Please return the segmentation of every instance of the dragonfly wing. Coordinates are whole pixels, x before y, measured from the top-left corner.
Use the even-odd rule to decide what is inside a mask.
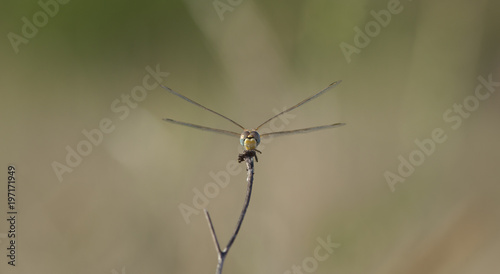
[[[209,131],[217,133],[231,136],[235,136],[239,138],[241,134],[239,133],[234,132],[225,130],[212,128],[194,124],[183,122],[167,118],[166,118],[162,120],[177,124],[194,128],[206,131]]]
[[[332,128],[339,127],[345,125],[345,123],[335,123],[335,124],[320,126],[313,127],[286,131],[274,132],[261,134],[260,136],[263,137],[272,137],[286,135],[293,134],[306,133],[319,130]]]
[[[274,119],[279,116],[283,114],[293,110],[314,99],[325,93],[327,91],[335,87],[342,82],[340,80],[330,84],[329,86],[317,93],[305,99],[293,106],[281,112],[270,118],[254,129],[256,130],[260,128],[260,127]]]
[[[244,129],[244,127],[238,123],[231,119],[217,112],[198,103],[190,99],[183,95],[176,92],[170,88],[161,84],[160,85],[161,87],[166,90],[172,94],[181,98],[192,104],[204,109],[217,115],[227,120],[236,125],[242,129]]]

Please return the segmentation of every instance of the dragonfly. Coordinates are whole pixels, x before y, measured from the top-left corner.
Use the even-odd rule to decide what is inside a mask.
[[[221,117],[237,126],[243,130],[243,132],[239,133],[227,130],[208,127],[204,126],[180,121],[168,118],[163,119],[164,121],[197,129],[237,137],[240,139],[240,143],[244,149],[244,153],[239,155],[238,161],[240,162],[249,157],[255,157],[256,161],[258,161],[256,152],[262,153],[257,148],[260,143],[261,138],[279,136],[302,133],[306,133],[314,131],[339,127],[345,125],[345,123],[337,123],[326,125],[290,130],[265,133],[259,135],[258,130],[263,126],[280,116],[297,108],[317,98],[321,95],[337,86],[341,83],[341,79],[332,83],[321,91],[301,101],[295,105],[284,110],[268,119],[255,128],[251,129],[247,129],[240,124],[229,118],[215,111],[196,102],[164,85],[160,84],[161,87],[172,94],[179,97],[188,102],[212,113]]]

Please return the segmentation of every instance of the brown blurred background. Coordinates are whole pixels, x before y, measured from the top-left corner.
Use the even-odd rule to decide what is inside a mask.
[[[496,1],[314,1],[101,1],[41,1],[47,11],[36,1],[4,1],[1,5],[0,81],[1,95],[1,156],[0,219],[7,219],[7,165],[14,164],[17,169],[17,267],[7,265],[7,221],[0,221],[0,273],[215,273],[216,255],[206,221],[202,213],[190,215],[188,224],[179,209],[180,204],[193,207],[194,192],[214,185],[213,173],[222,176],[241,150],[237,139],[162,122],[165,117],[239,132],[239,128],[156,87],[146,93],[135,93],[148,73],[147,67],[169,73],[163,84],[249,127],[256,126],[282,108],[292,105],[339,79],[343,83],[316,100],[294,111],[286,130],[338,122],[348,123],[343,128],[276,138],[264,145],[256,167],[254,191],[243,227],[226,261],[224,273],[291,273],[296,266],[304,273],[494,273],[500,269],[500,204],[499,200],[500,180],[500,87],[482,88],[479,94],[489,98],[479,100],[475,91],[481,77],[500,83],[500,4]],[[225,245],[237,221],[246,189],[244,164],[240,164],[224,188],[219,187],[207,204],[221,243]],[[53,166],[56,162],[66,166],[67,147],[74,150],[87,139],[82,131],[96,129],[104,119],[112,127],[81,161],[58,178]],[[387,172],[397,175],[401,159],[411,161],[419,163],[402,182],[388,184]],[[420,151],[414,140],[430,139],[437,128],[447,136],[427,155]],[[314,258],[319,238],[341,244],[323,261]],[[122,101],[133,93],[144,95],[139,103]],[[342,52],[340,44],[356,48],[350,56]],[[24,18],[39,25],[34,34]]]

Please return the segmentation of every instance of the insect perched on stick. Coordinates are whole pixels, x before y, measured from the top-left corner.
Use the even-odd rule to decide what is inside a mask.
[[[330,89],[338,85],[342,81],[338,81],[331,84],[327,87],[314,95],[307,98],[295,105],[279,113],[268,119],[257,127],[251,130],[247,129],[231,119],[200,104],[180,94],[165,86],[160,86],[173,94],[197,106],[213,113],[229,121],[242,129],[243,133],[240,134],[235,132],[198,125],[166,118],[165,121],[195,128],[202,130],[214,132],[227,135],[239,137],[240,143],[244,148],[244,152],[238,156],[238,162],[246,161],[247,170],[247,190],[243,207],[235,229],[228,243],[225,248],[221,248],[209,212],[205,209],[204,211],[215,246],[218,257],[218,262],[216,270],[216,274],[221,274],[226,257],[237,236],[249,205],[252,189],[254,174],[254,158],[258,161],[256,152],[262,153],[257,148],[260,143],[261,137],[275,136],[279,136],[298,133],[305,133],[318,130],[332,128],[344,125],[344,123],[338,123],[293,130],[267,133],[260,135],[258,132],[259,128],[281,115],[290,111],[318,97]]]
[[[238,161],[241,162],[247,157],[254,157],[258,162],[256,152],[262,153],[257,148],[260,143],[261,138],[301,133],[306,133],[318,130],[333,128],[345,125],[345,123],[337,123],[326,125],[292,130],[266,133],[262,134],[258,133],[259,128],[281,115],[293,110],[318,97],[327,91],[337,86],[342,81],[335,81],[327,87],[319,92],[305,99],[293,106],[279,113],[268,119],[255,128],[253,129],[247,129],[238,123],[231,119],[190,99],[163,85],[160,86],[171,93],[197,106],[213,113],[229,121],[243,130],[243,132],[241,133],[220,129],[213,128],[175,120],[167,118],[164,119],[165,121],[198,129],[238,137],[240,138],[240,143],[244,148],[244,153],[239,155]]]

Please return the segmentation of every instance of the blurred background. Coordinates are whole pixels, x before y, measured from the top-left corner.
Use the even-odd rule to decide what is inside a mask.
[[[221,244],[226,245],[238,219],[246,190],[244,164],[233,164],[241,150],[238,139],[163,122],[168,118],[240,132],[237,127],[159,88],[156,80],[250,128],[340,79],[342,84],[275,123],[275,129],[285,130],[341,122],[348,123],[344,127],[301,135],[278,137],[263,143],[256,170],[252,200],[239,235],[226,260],[224,273],[498,273],[500,249],[500,168],[500,93],[500,38],[500,5],[498,1],[296,1],[217,0],[213,1],[39,1],[3,1],[1,5],[0,80],[1,99],[0,166],[3,171],[0,190],[0,273],[214,273],[217,259],[215,249],[201,207],[209,209]],[[17,245],[16,268],[7,264],[7,166],[16,165]],[[321,242],[332,242],[333,249],[324,248]]]

